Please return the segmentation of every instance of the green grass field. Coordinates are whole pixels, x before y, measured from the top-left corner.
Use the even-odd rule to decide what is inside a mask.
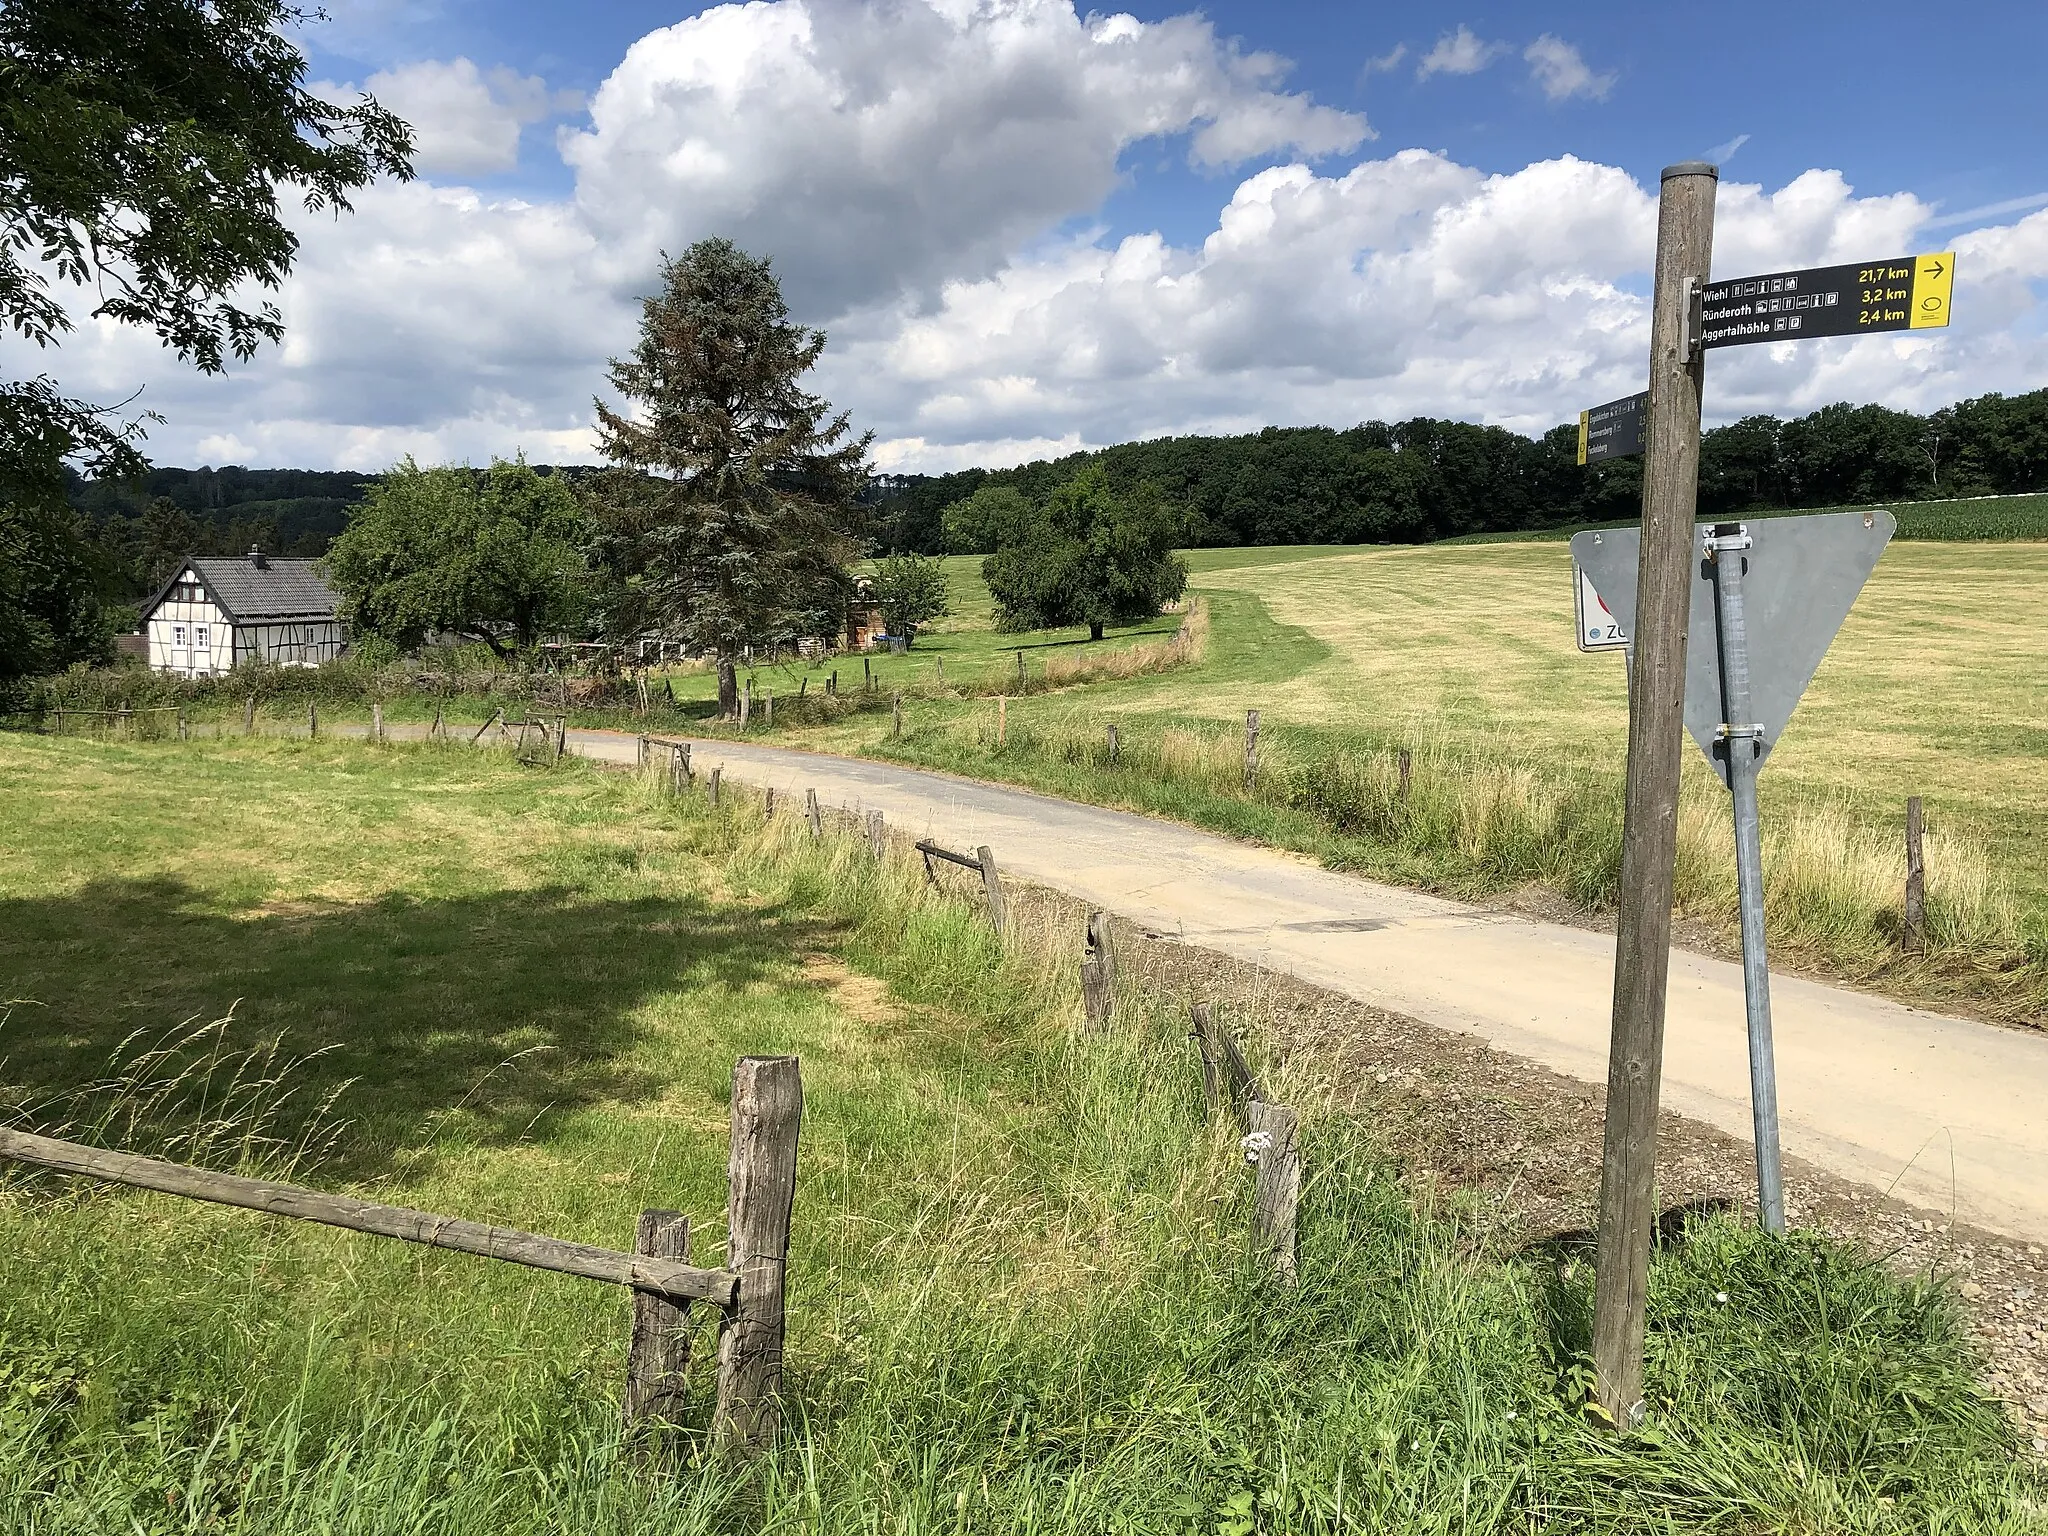
[[[1900,540],[1951,542],[2048,540],[2048,493],[1974,498],[1883,503],[1896,515]],[[1622,522],[1563,526],[1544,530],[1470,535],[1443,542],[1452,544],[1545,541],[1562,541],[1586,527],[1616,527]],[[1856,507],[1744,510],[1740,518],[1795,516],[1865,508]]]
[[[0,1112],[10,1121],[616,1246],[646,1205],[691,1212],[703,1263],[719,1253],[728,1073],[742,1052],[798,1052],[807,1088],[792,1255],[785,1439],[751,1470],[697,1456],[709,1372],[698,1372],[675,1472],[620,1459],[614,1446],[627,1305],[607,1288],[326,1229],[12,1172],[0,1190],[0,1532],[56,1536],[425,1536],[738,1532],[1505,1533],[1673,1530],[2011,1534],[2040,1530],[2045,1489],[1972,1379],[1968,1343],[1943,1291],[1803,1235],[1785,1243],[1718,1222],[1653,1266],[1649,1426],[1616,1441],[1581,1417],[1589,1275],[1520,1251],[1478,1208],[1418,1201],[1359,1124],[1311,1116],[1300,1289],[1265,1284],[1246,1253],[1247,1176],[1229,1134],[1204,1128],[1183,1013],[1135,995],[1107,1034],[1074,1033],[1076,935],[1027,898],[1007,946],[899,852],[877,863],[854,835],[824,839],[575,762],[542,771],[500,752],[258,740],[115,744],[0,736]]]

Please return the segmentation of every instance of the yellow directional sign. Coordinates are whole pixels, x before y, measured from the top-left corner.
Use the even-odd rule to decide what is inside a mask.
[[[1943,327],[1948,324],[1953,281],[1954,252],[1945,252],[1916,257],[1912,295],[1912,316],[1909,329]]]
[[[1949,323],[1955,258],[1951,251],[1712,282],[1701,292],[1700,343],[1708,348],[1898,330],[1943,327]]]

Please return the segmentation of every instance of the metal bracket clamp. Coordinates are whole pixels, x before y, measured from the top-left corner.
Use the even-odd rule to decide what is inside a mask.
[[[1685,359],[1688,365],[1701,356],[1704,348],[1704,285],[1695,278],[1689,287],[1684,337]]]
[[[1725,551],[1737,551],[1750,548],[1753,541],[1746,525],[1737,524],[1733,533],[1705,532],[1702,537],[1702,547],[1711,558]]]
[[[1738,725],[1723,723],[1716,727],[1716,739],[1723,741],[1739,738],[1761,740],[1766,734],[1764,726],[1760,724],[1752,724]]]

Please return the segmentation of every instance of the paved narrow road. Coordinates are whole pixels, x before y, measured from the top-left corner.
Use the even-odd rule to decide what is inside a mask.
[[[1594,932],[1492,912],[1320,869],[1294,856],[1150,818],[883,763],[708,740],[694,748],[699,771],[722,762],[728,777],[794,794],[814,787],[825,804],[882,811],[891,825],[963,849],[990,844],[1002,867],[1166,933],[1304,979],[1407,1017],[1482,1036],[1492,1044],[1593,1084],[1604,1084],[1614,940]],[[1779,975],[1773,984],[1784,1149],[1833,1172],[2013,1237],[2048,1241],[2048,1037],[1925,1012],[1843,989]],[[1751,1130],[1740,966],[1679,951],[1672,958],[1664,1088],[1666,1106],[1746,1139]],[[594,758],[632,761],[633,737],[571,731],[571,748]]]

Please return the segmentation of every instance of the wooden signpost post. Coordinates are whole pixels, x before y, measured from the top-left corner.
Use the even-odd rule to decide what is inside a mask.
[[[1640,1419],[1648,1267],[1655,1220],[1655,1167],[1681,764],[1693,529],[1700,443],[1703,360],[1690,323],[1691,300],[1709,276],[1718,170],[1705,162],[1684,162],[1663,170],[1652,306],[1651,375],[1634,659],[1629,678],[1630,713],[1604,1149],[1598,1228],[1593,1350],[1597,1403],[1616,1425],[1631,1426]]]

